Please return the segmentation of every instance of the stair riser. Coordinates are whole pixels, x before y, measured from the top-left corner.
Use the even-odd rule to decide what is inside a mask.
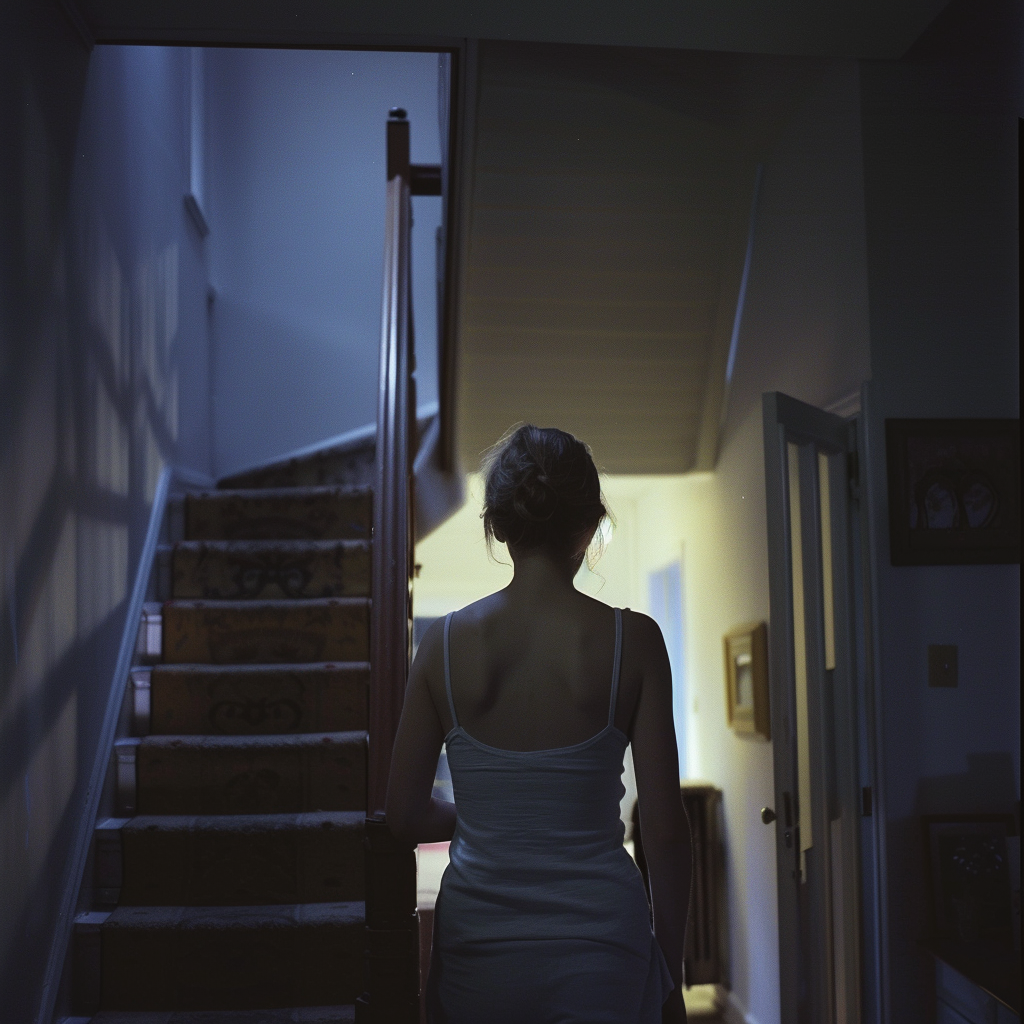
[[[306,487],[332,485],[359,486],[372,486],[375,480],[376,472],[375,448],[371,443],[368,447],[346,452],[332,452],[310,457],[299,457],[273,466],[245,472],[222,479],[218,485],[222,489],[253,488]]]
[[[254,1009],[353,1002],[363,987],[363,928],[361,923],[310,922],[297,924],[289,914],[282,912],[281,921],[259,927],[207,927],[194,922],[188,927],[138,927],[105,925],[102,930],[102,1004],[105,1009],[180,1010]]]
[[[320,810],[356,811],[366,808],[366,744],[361,734],[340,734],[353,739],[330,739],[317,743],[267,746],[240,744],[228,747],[193,743],[171,746],[172,742],[152,743],[155,737],[143,742],[136,751],[137,810],[141,814],[244,814],[309,812]]]
[[[283,669],[224,670],[203,666],[157,666],[151,674],[151,734],[251,735],[358,730],[367,728],[369,667],[318,666],[308,669],[292,665]]]
[[[354,541],[272,544],[264,542],[187,542],[175,547],[173,563],[173,597],[180,598],[243,600],[288,598],[295,599],[357,596],[368,596],[370,589],[370,551],[368,542]]]
[[[189,496],[186,500],[186,538],[194,540],[228,540],[293,539],[300,540],[369,538],[372,519],[372,501],[370,493],[333,489],[303,494],[209,492]]]
[[[244,906],[364,900],[362,822],[337,825],[325,819],[300,828],[195,830],[128,827],[122,830],[123,881],[120,896],[120,905],[183,906]]]
[[[368,661],[369,648],[369,600],[357,598],[336,598],[323,600],[274,602],[268,603],[179,601],[169,602],[163,608],[163,661],[176,663],[235,664]]]

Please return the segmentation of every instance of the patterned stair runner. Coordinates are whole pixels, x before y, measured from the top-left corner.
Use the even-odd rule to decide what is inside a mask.
[[[97,834],[97,855],[118,860],[117,907],[97,924],[101,954],[100,1024],[330,1024],[353,1019],[352,1005],[363,987],[364,925],[364,828],[366,785],[371,496],[365,487],[295,486],[258,490],[220,490],[186,498],[186,539],[173,550],[172,597],[163,607],[163,659],[150,676],[150,732],[134,745],[136,817],[101,822]]]

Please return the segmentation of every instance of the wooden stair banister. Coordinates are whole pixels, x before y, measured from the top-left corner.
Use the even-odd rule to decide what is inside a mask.
[[[367,817],[383,820],[392,748],[402,705],[409,665],[410,645],[409,615],[412,542],[412,468],[415,419],[415,386],[412,376],[414,357],[410,302],[410,196],[409,125],[402,112],[394,111],[387,125],[387,173],[382,310],[376,453],[376,484],[374,492],[371,645],[370,737]]]
[[[411,654],[411,592],[414,534],[413,466],[416,432],[415,356],[411,303],[411,195],[439,193],[440,168],[410,164],[409,124],[404,111],[395,108],[387,121],[387,178],[381,337],[373,524],[371,637],[371,687],[369,697],[369,749],[366,836],[366,993],[357,1003],[357,1021],[411,1024],[418,1019],[418,929],[416,925],[416,872],[413,848],[396,842],[387,828],[384,812],[393,746],[405,693]]]

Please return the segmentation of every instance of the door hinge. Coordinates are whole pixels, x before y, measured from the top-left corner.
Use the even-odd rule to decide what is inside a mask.
[[[858,502],[860,494],[859,458],[857,450],[852,450],[847,453],[847,471],[849,500]]]
[[[862,817],[871,817],[873,812],[872,803],[872,787],[868,786],[862,788]]]

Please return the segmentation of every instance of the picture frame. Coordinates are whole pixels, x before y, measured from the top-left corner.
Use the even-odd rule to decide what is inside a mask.
[[[738,627],[723,636],[727,721],[737,734],[759,736],[766,740],[771,740],[769,695],[767,633],[766,622],[757,622]]]
[[[1015,831],[1013,815],[977,814],[973,815],[931,815],[923,818],[926,863],[930,889],[931,932],[934,937],[949,940],[965,945],[994,942],[1008,944],[1012,943],[1012,901],[1007,840]]]
[[[1020,563],[1020,472],[1018,419],[886,419],[886,441],[891,564],[895,566]]]

